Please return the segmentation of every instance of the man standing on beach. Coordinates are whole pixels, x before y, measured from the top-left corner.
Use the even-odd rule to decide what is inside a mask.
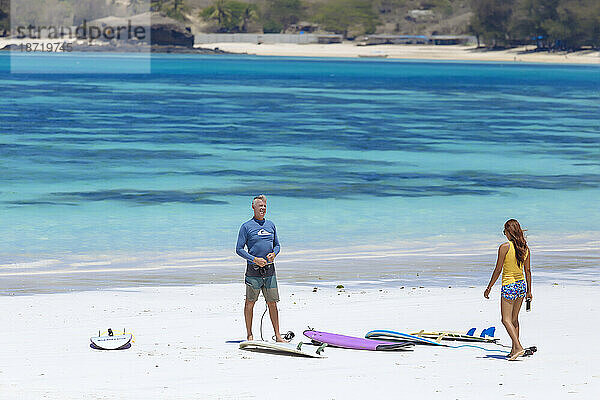
[[[268,306],[270,318],[273,326],[277,342],[285,342],[280,333],[277,303],[279,299],[274,263],[274,259],[280,251],[280,247],[274,223],[265,219],[267,199],[263,194],[253,198],[252,207],[254,214],[253,218],[243,224],[239,231],[236,249],[237,254],[247,260],[247,266],[245,275],[246,293],[244,312],[248,340],[253,340],[252,328],[253,312],[254,305],[262,291]]]

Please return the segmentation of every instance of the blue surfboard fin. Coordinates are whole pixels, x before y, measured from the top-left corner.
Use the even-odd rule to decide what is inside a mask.
[[[475,330],[476,332],[476,328],[471,328],[467,333],[468,336],[474,336]]]
[[[493,337],[494,337],[495,331],[495,327],[490,327],[486,329],[485,329],[481,332],[480,337],[485,338],[486,336]]]

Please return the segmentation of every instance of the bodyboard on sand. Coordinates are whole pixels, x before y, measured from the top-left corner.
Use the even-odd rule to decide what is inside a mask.
[[[314,342],[326,344],[330,346],[350,349],[369,350],[392,351],[411,351],[414,344],[406,341],[384,341],[367,339],[311,330],[304,331],[304,335],[309,338]]]
[[[313,352],[307,351],[302,347],[303,343],[301,342],[297,344],[275,342],[271,342],[256,340],[244,341],[239,344],[240,349],[269,351],[272,352],[289,354],[315,358],[325,358],[327,357],[321,354],[323,349],[321,347]]]
[[[123,349],[131,343],[132,337],[132,333],[126,333],[126,334],[107,336],[90,337],[91,344],[98,349],[109,350],[116,350]]]

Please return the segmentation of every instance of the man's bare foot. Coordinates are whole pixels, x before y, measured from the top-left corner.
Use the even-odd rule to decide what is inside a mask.
[[[247,340],[249,341],[253,340],[253,336],[254,335],[250,334],[248,335],[247,336]]]
[[[289,340],[287,340],[283,338],[280,336],[276,336],[276,342],[285,343],[289,343]]]

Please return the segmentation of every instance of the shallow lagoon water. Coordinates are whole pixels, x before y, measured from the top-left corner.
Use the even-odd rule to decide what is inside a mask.
[[[52,288],[89,288],[128,284],[223,281],[238,279],[243,268],[232,254],[239,225],[250,217],[250,198],[264,192],[269,198],[268,217],[276,223],[282,243],[280,275],[300,283],[306,270],[335,278],[372,279],[401,279],[419,271],[437,272],[427,256],[474,254],[473,258],[452,256],[442,263],[450,269],[435,275],[455,277],[438,283],[471,282],[465,272],[475,260],[493,258],[505,219],[515,217],[527,228],[533,253],[566,250],[565,257],[551,258],[546,267],[582,268],[590,263],[577,263],[579,257],[598,249],[600,217],[596,207],[600,192],[600,74],[597,66],[531,65],[522,64],[177,55],[153,55],[152,74],[9,74],[7,55],[0,55],[0,87],[7,96],[0,117],[1,279],[6,292],[16,289],[20,278],[43,291],[44,285],[33,278],[33,271],[54,271],[58,284],[50,285],[49,275],[40,275]],[[418,252],[418,257],[373,258],[361,263],[361,251]],[[98,64],[121,62],[125,70],[128,59],[96,55]],[[147,265],[178,266],[187,267],[148,271]],[[103,272],[83,274],[77,271],[100,266]],[[346,255],[331,261],[322,252]],[[304,252],[300,262],[292,262],[294,252]]]

